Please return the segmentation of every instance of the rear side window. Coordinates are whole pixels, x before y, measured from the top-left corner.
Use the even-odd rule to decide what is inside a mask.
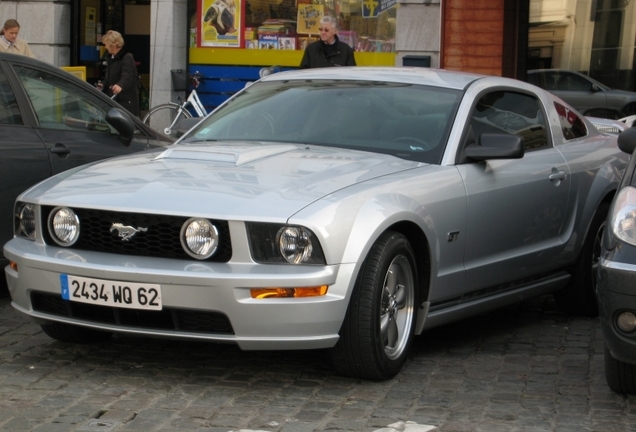
[[[7,124],[22,125],[23,123],[19,108],[12,89],[4,72],[0,68],[0,124]]]
[[[567,107],[557,102],[554,103],[554,104],[558,114],[563,135],[566,140],[570,140],[587,136],[588,132],[587,128],[583,120],[579,116],[578,114]]]

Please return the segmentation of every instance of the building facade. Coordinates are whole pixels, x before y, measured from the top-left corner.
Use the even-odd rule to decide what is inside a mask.
[[[0,2],[0,15],[3,19],[16,18],[22,26],[20,36],[28,41],[37,58],[59,66],[86,66],[89,81],[98,79],[100,72],[100,35],[111,28],[120,31],[140,64],[139,68],[150,90],[150,106],[175,99],[170,70],[208,68],[213,66],[258,68],[275,64],[290,68],[298,65],[302,54],[300,42],[289,52],[248,49],[249,38],[260,37],[260,30],[285,13],[292,19],[301,8],[308,18],[314,11],[336,14],[344,27],[343,37],[358,38],[350,41],[356,48],[356,58],[360,66],[377,64],[399,66],[410,64],[499,75],[525,79],[525,70],[539,68],[563,68],[583,72],[613,87],[635,91],[636,25],[636,1],[632,0],[24,0]],[[212,20],[205,20],[207,11],[220,2],[235,14],[235,41],[228,45],[221,30],[211,28]],[[311,37],[311,22],[304,31]]]

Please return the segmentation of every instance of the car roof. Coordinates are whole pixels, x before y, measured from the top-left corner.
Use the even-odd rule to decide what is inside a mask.
[[[0,60],[8,61],[13,62],[18,61],[22,63],[36,65],[39,67],[43,67],[57,70],[59,68],[46,62],[33,58],[22,55],[4,52],[0,52]]]
[[[276,81],[292,79],[343,80],[377,81],[426,85],[462,90],[477,80],[488,77],[484,75],[431,68],[413,67],[335,67],[330,68],[320,68],[286,71],[266,76],[262,81]],[[496,77],[508,81],[506,78]]]

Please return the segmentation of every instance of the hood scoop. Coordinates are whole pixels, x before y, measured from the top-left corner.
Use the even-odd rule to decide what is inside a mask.
[[[159,155],[153,160],[191,160],[230,163],[238,166],[279,154],[296,150],[299,148],[294,145],[234,145],[225,147],[217,145],[211,145],[199,145],[177,146],[169,148]]]

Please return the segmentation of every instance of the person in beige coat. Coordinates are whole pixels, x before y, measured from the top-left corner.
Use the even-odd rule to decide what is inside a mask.
[[[0,31],[0,51],[32,57],[34,56],[28,44],[25,40],[18,38],[20,27],[19,23],[14,19],[10,19],[5,22],[3,27]]]

